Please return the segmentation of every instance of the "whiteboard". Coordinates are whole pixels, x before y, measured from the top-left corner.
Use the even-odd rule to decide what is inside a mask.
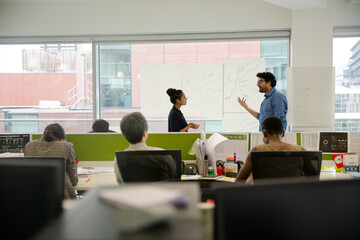
[[[250,108],[256,110],[254,111],[259,111],[261,103],[264,98],[264,94],[259,92],[257,85],[257,80],[256,73],[265,71],[265,59],[261,58],[245,58],[243,59],[223,59],[224,69],[224,112],[248,112],[238,103],[237,99],[238,97],[245,98],[247,103]]]
[[[334,126],[335,108],[335,98],[334,67],[290,67],[287,72],[287,85],[288,105],[288,125],[297,126]]]
[[[224,132],[249,131],[255,131],[253,132],[259,131],[259,121],[250,114],[248,112],[244,113],[243,112],[241,113],[224,113],[223,122],[223,126],[222,128]]]
[[[141,112],[147,117],[167,117],[172,107],[173,106],[167,93],[166,92],[168,88],[181,89],[181,65],[177,64],[149,64],[147,65],[142,65],[140,70],[141,74]]]
[[[186,117],[199,117],[222,118],[223,109],[221,100],[223,95],[222,66],[221,64],[183,64],[183,70],[182,89],[188,99],[187,100],[187,105],[182,107],[181,110]]]

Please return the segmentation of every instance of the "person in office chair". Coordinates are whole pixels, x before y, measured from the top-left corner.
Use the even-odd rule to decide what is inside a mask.
[[[151,147],[146,145],[146,141],[148,137],[148,132],[147,134],[148,126],[147,121],[144,116],[144,115],[139,112],[134,112],[124,116],[121,121],[120,126],[122,134],[129,143],[129,148],[125,149],[125,151],[130,151],[153,150],[163,150],[165,149],[155,147]],[[166,163],[168,171],[168,175],[169,179],[174,178],[176,174],[176,167],[174,162],[171,156],[165,156],[164,160]],[[116,157],[115,158],[115,164],[114,168],[116,179],[119,184],[124,183],[120,173]]]
[[[65,199],[76,199],[76,196],[74,186],[76,186],[78,182],[77,168],[76,161],[76,156],[74,151],[74,147],[73,143],[65,141],[65,131],[59,124],[55,123],[47,126],[44,131],[42,138],[38,140],[31,141],[25,145],[24,156],[52,157],[60,157],[64,158],[65,162]]]
[[[264,144],[256,146],[252,148],[247,157],[244,164],[240,170],[236,178],[235,182],[243,182],[246,180],[247,183],[253,181],[252,174],[251,152],[258,151],[305,151],[305,149],[298,145],[289,144],[281,140],[285,133],[282,122],[279,118],[275,117],[270,117],[265,119],[262,125],[263,140]]]
[[[88,132],[90,133],[99,132],[116,132],[111,130],[109,128],[109,122],[105,121],[107,120],[101,119],[97,119],[93,122],[92,127],[92,131]]]

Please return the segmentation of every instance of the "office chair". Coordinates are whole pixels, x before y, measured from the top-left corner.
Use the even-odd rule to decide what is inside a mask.
[[[262,152],[252,152],[251,155],[252,166],[253,176],[254,180],[264,178],[280,178],[299,177],[312,176],[318,178],[320,174],[322,157],[322,153],[318,151],[290,151]]]
[[[124,182],[138,182],[159,181],[173,179],[180,179],[181,175],[181,150],[162,150],[156,151],[149,150],[145,151],[117,151],[116,156],[119,168],[122,178]]]
[[[55,158],[54,162],[47,159],[38,159],[32,158],[30,161],[19,158],[0,158],[0,178],[1,186],[0,190],[1,202],[1,207],[0,222],[2,230],[2,234],[7,235],[14,239],[27,239],[31,237],[42,228],[60,215],[62,208],[62,201],[64,197],[64,167],[63,158]]]
[[[316,181],[309,179],[292,178],[285,182],[278,178],[269,180],[253,185],[235,185],[231,187],[216,188],[215,193],[215,231],[217,240],[234,239],[272,239],[285,240],[290,239],[294,240],[315,239],[359,239],[358,229],[360,225],[360,179],[321,181]]]

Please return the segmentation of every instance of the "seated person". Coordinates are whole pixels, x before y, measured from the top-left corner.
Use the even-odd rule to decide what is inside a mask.
[[[252,182],[253,180],[252,173],[251,152],[256,151],[306,151],[302,146],[289,144],[282,141],[281,138],[284,137],[285,132],[283,129],[282,121],[276,117],[270,117],[265,119],[262,125],[263,140],[264,144],[253,147],[247,156],[244,164],[241,168],[236,178],[235,182],[244,182],[246,179],[246,182]]]
[[[129,148],[125,149],[125,151],[154,150],[164,150],[160,148],[147,146],[146,143],[148,136],[147,129],[148,131],[148,125],[146,120],[144,116],[139,112],[135,112],[125,115],[122,119],[120,125],[121,131],[126,140],[129,142]],[[175,178],[176,172],[176,168],[175,163],[171,156],[166,156],[164,159],[167,163],[169,179]],[[119,169],[116,157],[115,158],[115,164],[114,169],[117,181],[120,185],[123,181]]]
[[[106,120],[102,119],[98,119],[94,121],[92,127],[92,131],[88,132],[90,133],[97,132],[116,132],[109,129],[109,124]]]
[[[65,131],[59,124],[55,123],[47,126],[44,131],[42,138],[38,140],[31,141],[25,145],[24,156],[52,157],[60,157],[64,158],[65,162],[65,199],[76,199],[76,196],[74,186],[76,186],[78,182],[76,159],[73,143],[65,141]]]

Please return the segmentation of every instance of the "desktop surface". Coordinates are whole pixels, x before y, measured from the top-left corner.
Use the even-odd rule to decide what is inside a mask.
[[[104,189],[109,189],[109,187],[101,187],[90,190],[86,195],[86,198],[81,200],[75,205],[73,209],[67,210],[58,221],[49,226],[33,239],[38,240],[46,240],[51,239],[55,240],[80,239],[123,239],[127,240],[138,239],[147,239],[151,240],[168,239],[201,239],[201,227],[199,217],[196,210],[196,204],[199,200],[199,192],[197,184],[192,183],[182,184],[173,182],[169,183],[158,182],[153,184],[157,186],[166,187],[170,189],[180,189],[189,192],[189,201],[188,208],[178,214],[166,224],[160,225],[156,227],[139,232],[130,234],[124,234],[121,230],[117,223],[117,215],[122,213],[115,208],[101,201],[98,196],[99,192]]]

